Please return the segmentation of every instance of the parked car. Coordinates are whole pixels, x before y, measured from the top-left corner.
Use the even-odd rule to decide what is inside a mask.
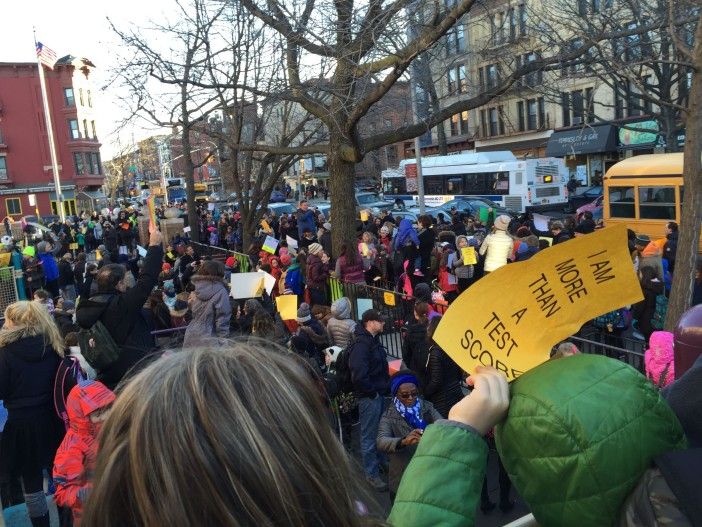
[[[279,190],[273,190],[270,197],[269,202],[272,203],[281,203],[286,201],[286,198],[285,193]]]
[[[567,212],[574,212],[581,206],[592,202],[597,198],[603,195],[603,186],[593,186],[590,187],[579,189],[573,194],[569,194],[567,208]]]
[[[593,216],[593,220],[597,222],[598,220],[602,219],[603,215],[603,204],[604,196],[599,196],[595,200],[580,207],[576,210],[575,216],[577,221],[580,221],[584,212],[588,211],[592,212]]]
[[[290,203],[285,202],[283,203],[269,203],[268,208],[267,208],[269,212],[274,211],[278,217],[285,213],[290,214],[294,213],[296,211],[296,207]]]
[[[426,207],[425,212],[435,218],[439,213],[443,213],[446,218],[450,218],[452,207],[456,207],[457,212],[470,215],[474,217],[478,217],[480,213],[480,208],[492,208],[496,216],[503,214],[515,218],[515,213],[485,198],[456,198],[436,207]],[[419,214],[419,207],[411,207],[407,210]]]
[[[363,210],[379,211],[382,210],[389,210],[393,207],[393,203],[385,201],[375,192],[357,192],[355,195],[357,213]]]

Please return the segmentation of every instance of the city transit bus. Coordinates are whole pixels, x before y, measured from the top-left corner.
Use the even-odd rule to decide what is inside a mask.
[[[638,234],[646,234],[653,240],[665,238],[665,225],[671,221],[680,223],[682,203],[684,194],[683,179],[683,153],[671,153],[634,156],[617,163],[608,170],[604,178],[604,194],[603,219],[606,226],[618,224],[624,224]],[[702,253],[702,236],[698,252]]]
[[[458,197],[480,197],[488,199],[515,212],[550,210],[562,211],[567,204],[567,171],[563,159],[551,158],[519,160],[509,151],[488,152],[426,157],[422,158],[422,169],[424,186],[425,204],[429,206],[437,206]],[[417,200],[417,168],[415,159],[400,161],[399,170],[385,171],[382,176],[384,199],[393,201],[399,198],[405,200]]]

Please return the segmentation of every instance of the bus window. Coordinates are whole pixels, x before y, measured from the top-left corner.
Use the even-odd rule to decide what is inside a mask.
[[[462,194],[463,190],[462,185],[463,181],[461,177],[451,178],[447,180],[447,186],[446,193],[451,195],[455,195]]]
[[[509,172],[500,172],[491,175],[492,179],[492,192],[496,194],[503,195],[509,194]]]
[[[406,180],[403,178],[389,178],[384,180],[384,188],[383,186],[384,193],[390,195],[405,194],[407,193],[406,184]]]
[[[433,176],[429,177],[424,177],[424,190],[425,194],[442,195],[444,194],[443,185],[445,177],[441,176]]]
[[[639,215],[640,219],[654,219],[675,220],[675,187],[638,187],[639,197]]]
[[[625,218],[635,218],[634,187],[609,187],[609,198],[610,216],[612,217]]]

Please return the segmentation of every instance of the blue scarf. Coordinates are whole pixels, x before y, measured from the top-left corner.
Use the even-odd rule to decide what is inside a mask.
[[[398,412],[413,429],[419,429],[424,430],[428,424],[421,418],[421,405],[419,397],[416,399],[415,404],[411,407],[405,406],[397,397],[393,397],[393,401]]]

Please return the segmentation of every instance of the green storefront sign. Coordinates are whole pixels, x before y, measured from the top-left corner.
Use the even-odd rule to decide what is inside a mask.
[[[619,128],[618,137],[621,146],[634,146],[655,144],[658,138],[659,126],[657,121],[651,120],[628,124]]]

